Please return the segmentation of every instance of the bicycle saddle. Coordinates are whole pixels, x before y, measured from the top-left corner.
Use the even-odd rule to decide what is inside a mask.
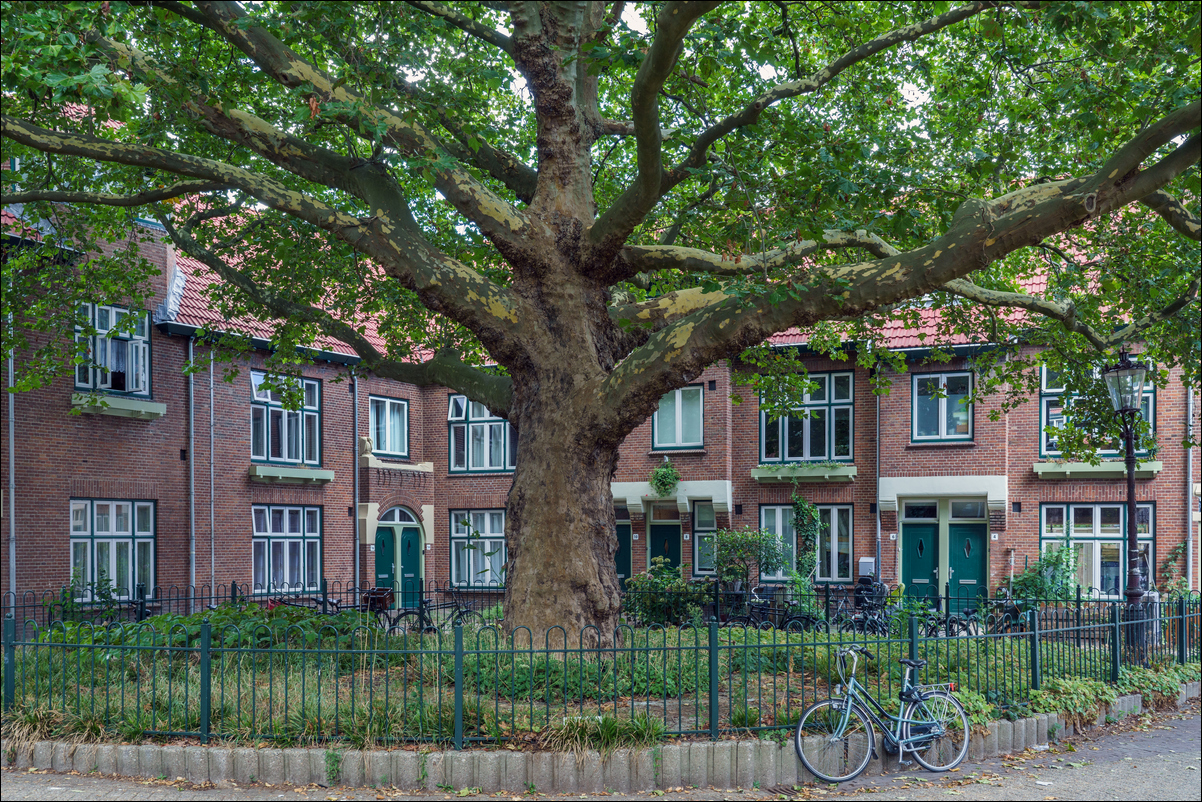
[[[905,658],[897,660],[901,664],[916,669],[920,669],[927,664],[927,660],[913,660]]]

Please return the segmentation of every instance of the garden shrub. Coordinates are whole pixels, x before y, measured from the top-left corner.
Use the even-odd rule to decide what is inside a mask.
[[[1088,678],[1050,678],[1044,681],[1044,689],[1031,691],[1030,707],[1034,713],[1058,713],[1064,715],[1077,726],[1095,720],[1102,706],[1113,704],[1117,697],[1114,686],[1102,681]]]

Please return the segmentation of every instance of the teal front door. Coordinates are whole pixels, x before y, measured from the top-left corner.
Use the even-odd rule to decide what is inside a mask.
[[[625,591],[626,580],[631,575],[631,524],[617,524],[616,531],[618,544],[615,556],[617,578],[620,586]]]
[[[395,550],[395,535],[392,527],[378,527],[376,531],[375,546],[375,587],[395,588],[396,573]]]
[[[667,557],[672,567],[679,567],[681,563],[681,527],[677,524],[651,524],[649,528],[648,545],[648,565],[651,566],[650,559],[657,557]]]
[[[415,527],[405,527],[401,529],[400,548],[400,569],[398,603],[403,608],[416,608],[419,604],[422,592],[421,557],[422,541],[420,528]]]
[[[949,579],[951,598],[950,605],[953,612],[977,608],[977,598],[987,593],[987,523],[950,523],[949,528]]]
[[[921,598],[928,598],[935,602],[940,594],[937,571],[938,559],[938,523],[907,523],[902,525],[902,579],[906,586],[906,595]]]

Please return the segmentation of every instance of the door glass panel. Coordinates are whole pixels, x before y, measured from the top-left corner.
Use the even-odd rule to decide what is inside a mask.
[[[972,551],[972,545],[971,538],[965,538],[964,545],[964,553],[966,558],[971,557]]]
[[[836,516],[838,524],[838,571],[837,578],[841,580],[847,580],[851,578],[851,510],[844,508],[836,509]]]
[[[831,531],[832,523],[830,509],[820,509],[819,514],[820,520],[818,564],[818,577],[822,579],[831,579],[831,543],[832,535]]]
[[[904,505],[904,517],[910,519],[937,519],[937,503],[920,503],[906,502]]]
[[[711,529],[716,527],[713,505],[709,503],[697,503],[694,508],[695,520],[695,527],[701,529]]]
[[[919,537],[916,548],[918,556],[920,557],[924,554],[925,548],[924,538]]]
[[[709,533],[699,533],[695,535],[697,546],[697,564],[695,567],[697,571],[709,572],[714,570],[714,553],[713,536]]]
[[[986,503],[981,501],[951,501],[951,518],[958,518],[980,519],[986,517],[985,511]]]

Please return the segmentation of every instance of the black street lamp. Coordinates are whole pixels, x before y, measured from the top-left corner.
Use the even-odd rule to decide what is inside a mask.
[[[1127,548],[1128,554],[1127,579],[1125,592],[1128,608],[1138,608],[1144,592],[1142,585],[1143,568],[1138,550],[1137,535],[1135,484],[1135,471],[1136,465],[1134,441],[1137,417],[1140,413],[1147,366],[1141,362],[1132,362],[1127,352],[1123,351],[1117,364],[1104,370],[1103,375],[1113,406],[1120,419],[1125,449],[1127,492]]]

